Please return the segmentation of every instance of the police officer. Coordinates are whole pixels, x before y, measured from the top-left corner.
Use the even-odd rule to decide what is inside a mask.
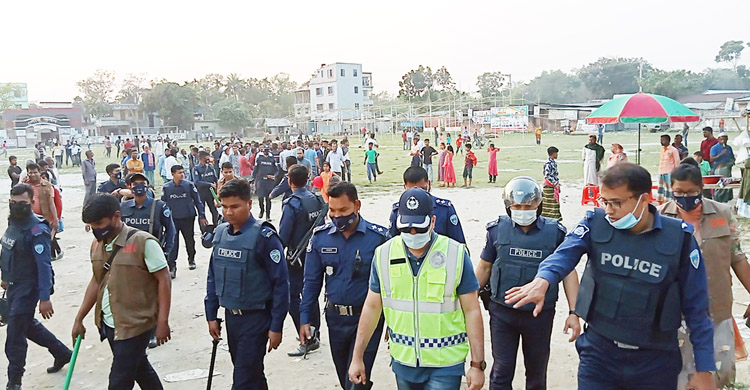
[[[195,185],[190,181],[184,179],[185,175],[184,167],[180,165],[175,165],[170,168],[173,180],[166,183],[163,188],[162,199],[171,211],[171,216],[176,230],[174,240],[174,244],[168,258],[170,271],[176,276],[176,261],[179,249],[179,237],[178,232],[183,235],[188,256],[189,269],[192,270],[196,269],[195,259],[195,249],[194,230],[196,210],[201,226],[207,225],[207,221],[198,191]]]
[[[274,187],[269,196],[270,199],[273,199],[283,194],[283,203],[291,196],[293,191],[289,183],[288,176],[288,171],[284,173],[283,180]],[[296,156],[287,156],[285,161],[288,168],[298,163],[298,160]]]
[[[208,322],[210,335],[216,340],[221,339],[221,330],[216,320],[219,306],[225,307],[225,322],[229,349],[234,366],[233,389],[268,389],[264,373],[263,361],[265,353],[277,348],[281,342],[283,324],[289,301],[287,266],[283,252],[283,246],[271,224],[255,219],[251,214],[252,197],[249,183],[243,179],[235,179],[223,185],[219,194],[223,215],[226,221],[216,228],[213,243],[213,249],[209,264],[205,302],[206,318]]]
[[[351,182],[339,182],[329,187],[329,215],[331,222],[316,228],[307,250],[303,295],[300,310],[300,340],[305,343],[313,336],[311,327],[324,278],[326,282],[326,321],[328,326],[331,352],[341,387],[345,389],[351,389],[353,385],[348,379],[347,371],[351,360],[359,319],[368,290],[370,268],[375,249],[389,238],[387,229],[367,221],[360,214],[361,202],[358,198],[357,189]],[[377,326],[376,334],[367,346],[364,359],[368,375],[371,371],[377,350],[383,326],[382,317]]]
[[[434,229],[436,233],[446,236],[460,243],[466,242],[460,221],[457,215],[455,208],[449,200],[439,198],[431,194],[434,204],[434,211],[436,219]],[[411,166],[404,171],[403,177],[405,190],[414,187],[418,187],[428,191],[429,186],[428,175],[424,168],[417,166]],[[399,235],[399,231],[396,227],[396,218],[398,214],[399,203],[397,201],[393,206],[390,216],[389,232],[391,236]]]
[[[103,193],[108,193],[116,196],[118,200],[123,198],[119,191],[127,188],[126,184],[122,178],[122,174],[120,165],[116,164],[108,164],[105,169],[109,177],[107,181],[101,183],[98,188],[96,192]]]
[[[293,320],[296,329],[300,329],[300,302],[302,297],[305,259],[305,251],[300,252],[299,259],[291,259],[289,256],[301,247],[306,248],[309,238],[304,243],[303,240],[308,232],[312,229],[322,210],[324,202],[321,197],[315,195],[306,188],[308,171],[306,167],[294,164],[289,166],[287,177],[287,181],[292,191],[291,196],[283,201],[282,215],[279,227],[279,236],[282,242],[287,249],[287,260],[294,262],[288,264],[289,271],[290,297],[289,313]],[[309,351],[319,349],[320,311],[316,300],[311,308],[310,323],[314,329],[313,340],[288,353],[289,356],[301,356]]]
[[[492,294],[488,305],[493,353],[493,365],[490,377],[490,390],[511,390],[515,369],[520,337],[526,370],[526,390],[546,389],[547,366],[550,354],[550,340],[555,312],[555,303],[558,297],[558,289],[556,285],[549,290],[545,298],[546,304],[538,317],[532,316],[533,305],[527,305],[515,310],[504,302],[504,293],[511,288],[523,285],[531,281],[537,272],[539,263],[552,253],[563,240],[567,230],[557,220],[541,216],[542,192],[538,184],[531,177],[516,177],[505,184],[503,197],[507,214],[488,224],[486,244],[475,273],[481,287],[490,282]],[[578,274],[573,270],[563,281],[569,307],[574,308],[578,285]],[[579,318],[571,311],[565,323],[564,331],[574,330],[570,341],[574,341],[580,333]]]
[[[141,173],[132,173],[126,179],[128,188],[132,193],[134,198],[121,203],[121,213],[122,221],[127,225],[152,234],[162,245],[165,254],[169,254],[173,247],[176,234],[176,230],[172,218],[171,210],[163,201],[149,197],[148,195],[148,179]],[[170,268],[170,275],[173,280],[176,276],[176,270],[174,271]]]
[[[621,163],[607,170],[601,182],[600,203],[606,208],[590,210],[553,254],[542,262],[534,280],[523,286],[510,289],[506,294],[506,302],[518,308],[530,303],[535,304],[534,315],[539,315],[544,306],[547,291],[572,271],[585,252],[588,258],[575,306],[575,313],[587,322],[587,330],[575,341],[579,355],[578,388],[582,390],[595,389],[675,389],[682,364],[677,339],[677,331],[683,318],[689,329],[694,346],[696,372],[687,388],[716,389],[712,372],[716,369],[713,352],[713,327],[709,314],[709,302],[706,272],[698,245],[692,235],[692,226],[679,220],[660,215],[651,202],[651,176],[645,168],[629,163]]]
[[[47,348],[54,358],[54,364],[46,370],[49,373],[57,372],[71,360],[71,351],[38,321],[34,317],[35,308],[39,302],[38,309],[44,319],[49,319],[54,314],[50,296],[53,292],[54,276],[51,263],[51,230],[49,225],[42,219],[33,214],[31,204],[36,201],[33,188],[29,184],[21,183],[12,188],[10,194],[10,215],[8,227],[1,239],[0,268],[2,272],[2,286],[7,292],[9,310],[7,320],[7,334],[5,348],[8,365],[7,373],[8,377],[7,389],[20,390],[28,348],[27,339],[43,347]]]
[[[271,201],[269,196],[275,185],[275,179],[279,170],[276,157],[272,156],[268,147],[265,144],[262,148],[262,154],[256,156],[256,162],[253,172],[253,176],[259,201],[260,213],[259,218],[263,219],[265,214],[265,219],[270,220]]]
[[[219,214],[214,202],[214,198],[210,188],[216,189],[216,184],[218,180],[218,175],[214,167],[210,162],[211,156],[205,150],[198,153],[200,164],[193,169],[191,177],[194,179],[194,183],[197,189],[202,203],[208,208],[212,215],[212,220],[213,224],[216,224],[219,218]]]

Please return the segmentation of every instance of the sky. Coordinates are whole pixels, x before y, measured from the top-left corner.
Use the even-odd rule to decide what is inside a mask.
[[[620,0],[448,1],[379,0],[375,1],[315,1],[297,0],[275,1],[201,1],[131,0],[123,2],[86,0],[5,1],[1,9],[5,59],[0,60],[0,82],[27,82],[31,101],[69,101],[79,93],[75,83],[101,69],[113,71],[120,80],[128,74],[145,74],[147,78],[182,82],[213,73],[237,73],[242,76],[260,78],[284,72],[301,84],[323,63],[344,62],[363,63],[363,70],[372,72],[375,92],[386,91],[397,94],[400,76],[422,64],[435,69],[446,66],[460,90],[474,91],[477,75],[491,70],[511,74],[513,81],[530,80],[545,70],[572,70],[603,57],[642,57],[658,68],[700,71],[708,67],[729,67],[713,61],[722,43],[728,40],[750,41],[750,27],[732,16],[748,13],[748,1],[728,0],[715,3],[690,0]],[[746,49],[741,63],[750,65],[750,48]]]

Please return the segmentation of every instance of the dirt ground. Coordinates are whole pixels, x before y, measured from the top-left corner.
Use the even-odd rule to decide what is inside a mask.
[[[172,341],[147,353],[160,377],[195,369],[208,370],[212,346],[204,316],[203,300],[209,251],[198,245],[197,270],[189,272],[184,249],[180,253],[177,279],[173,280],[172,308],[170,319]],[[62,340],[71,347],[70,329],[91,274],[88,249],[93,237],[84,231],[80,218],[83,190],[80,174],[63,174],[65,231],[60,235],[65,257],[53,263],[56,274],[56,292],[52,297],[55,313],[51,320],[38,319]],[[321,348],[305,360],[287,357],[286,352],[296,347],[295,332],[292,321],[289,317],[285,323],[283,341],[279,349],[267,355],[265,372],[271,389],[336,389],[338,385],[328,346],[329,334],[324,324]],[[456,205],[475,265],[484,245],[486,223],[503,214],[500,184],[496,188],[466,189],[433,189],[436,196],[449,199]],[[93,313],[85,321],[89,336],[83,341],[70,389],[105,389],[111,361],[111,353],[107,344],[99,342],[93,322]],[[550,389],[572,389],[576,387],[577,353],[562,330],[568,308],[561,289],[553,333],[548,385]],[[65,371],[48,375],[44,369],[53,362],[46,350],[30,344],[24,381],[25,389],[58,389],[63,387]],[[366,194],[363,198],[362,216],[371,222],[387,225],[391,204],[397,200],[398,193]],[[580,184],[562,187],[562,211],[565,225],[570,228],[580,220],[586,208],[579,204],[580,188]],[[395,378],[390,368],[387,348],[382,342],[372,375],[378,389],[395,389]],[[226,344],[222,342],[215,369],[222,374],[214,378],[214,389],[230,389],[232,366]],[[163,384],[166,389],[205,389],[205,378]],[[742,315],[750,297],[735,280],[735,315]],[[485,355],[489,366],[492,362],[488,317],[484,311],[485,329]],[[524,379],[522,358],[520,354],[513,388],[524,388]],[[750,374],[747,362],[739,362],[738,367],[738,382],[750,382]],[[274,200],[274,223],[278,223],[281,201]],[[0,204],[5,204],[8,196],[6,191],[0,191]],[[0,207],[0,220],[7,218],[7,207]],[[4,371],[7,363],[4,353],[0,358],[0,366]],[[0,188],[9,188],[9,180],[1,179]],[[577,269],[582,273],[584,260]],[[746,330],[743,320],[739,326]]]

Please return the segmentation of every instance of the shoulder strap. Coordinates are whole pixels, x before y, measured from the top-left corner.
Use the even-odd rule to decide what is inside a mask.
[[[159,202],[155,199],[153,199],[153,201],[152,206],[150,211],[149,228],[148,232],[156,237],[158,237],[153,230],[155,223],[155,219],[154,221],[157,202]]]
[[[103,265],[104,272],[103,276],[104,275],[109,271],[114,258],[119,251],[122,247],[115,245],[108,259]],[[130,239],[137,231],[137,229],[131,229],[127,234],[126,241]]]

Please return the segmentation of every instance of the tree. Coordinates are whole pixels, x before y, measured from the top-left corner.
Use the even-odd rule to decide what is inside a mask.
[[[121,88],[116,97],[116,101],[120,103],[140,104],[143,96],[143,91],[147,88],[146,77],[142,74],[128,74],[122,83]]]
[[[242,102],[230,99],[217,104],[217,117],[221,126],[230,129],[240,131],[251,122],[251,117],[250,112],[245,104]]]
[[[418,98],[423,96],[433,87],[433,74],[429,66],[425,67],[422,64],[417,69],[411,70],[402,77],[402,81],[398,82],[400,88],[398,97],[403,99],[412,98]]]
[[[673,98],[703,92],[703,79],[701,75],[687,70],[677,70],[673,71],[653,70],[643,79],[643,91],[666,96]]]
[[[142,108],[148,112],[157,112],[166,125],[171,126],[176,126],[180,129],[191,129],[194,118],[194,114],[198,107],[198,99],[195,90],[188,85],[180,85],[173,82],[161,81],[153,85],[152,89],[143,95]]]
[[[570,103],[579,102],[587,99],[589,94],[583,86],[581,81],[577,76],[568,74],[558,69],[553,71],[543,71],[541,75],[533,79],[528,83],[521,87],[524,99],[528,101],[550,103]]]
[[[434,74],[433,79],[435,85],[439,86],[442,90],[447,92],[451,92],[455,91],[455,84],[453,80],[451,75],[445,66],[440,67]]]
[[[91,115],[95,117],[103,117],[111,114],[112,95],[114,91],[115,76],[112,72],[99,69],[93,75],[86,79],[77,82],[77,85],[82,95],[85,110]]]
[[[16,108],[16,101],[15,99],[17,94],[21,93],[21,88],[16,84],[9,83],[0,84],[0,115],[4,110]]]
[[[226,79],[224,92],[226,96],[239,100],[239,97],[247,85],[247,81],[243,79],[235,73],[230,73]]]
[[[642,63],[642,70],[644,79],[653,68],[650,64],[639,58],[601,58],[597,61],[589,64],[578,70],[577,75],[587,89],[597,98],[611,98],[616,94],[635,93],[639,91],[639,69]]]
[[[743,42],[738,40],[733,40],[731,41],[727,41],[721,46],[718,54],[716,56],[714,61],[718,63],[725,62],[731,65],[733,70],[737,75],[737,68],[744,46]]]
[[[477,77],[477,82],[478,92],[485,98],[495,96],[500,96],[501,89],[505,84],[505,80],[504,75],[500,72],[486,72]]]

